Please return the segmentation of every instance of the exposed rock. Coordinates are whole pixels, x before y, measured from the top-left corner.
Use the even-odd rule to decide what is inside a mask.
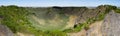
[[[38,19],[42,19],[42,20],[40,20],[40,22],[37,21],[34,19],[34,17],[31,18],[31,16],[30,16],[30,20],[33,19],[32,22],[34,22],[34,26],[36,24],[36,26],[38,26],[39,27],[38,24],[47,24],[45,26],[47,25],[47,26],[53,27],[53,29],[56,29],[56,27],[58,27],[58,26],[55,26],[55,27],[53,25],[57,24],[56,25],[59,25],[59,26],[61,25],[66,27],[67,25],[71,25],[72,24],[72,26],[67,29],[71,28],[71,27],[74,27],[74,25],[77,25],[81,23],[85,23],[86,21],[91,18],[99,18],[99,16],[101,13],[105,13],[107,9],[106,7],[102,6],[101,7],[98,7],[93,9],[90,9],[86,7],[57,7],[56,5],[55,7],[49,7],[49,8],[27,8],[32,14],[34,14],[36,18],[38,18]],[[75,15],[74,16],[77,16],[75,18],[72,19],[68,19],[71,18],[71,16]],[[70,20],[70,21],[73,20],[73,22],[70,22],[71,24],[68,24]],[[50,21],[46,21],[46,18],[47,20],[50,20]],[[44,26],[42,27],[43,28],[43,27],[45,28]],[[55,18],[57,18],[56,20]],[[60,18],[59,20],[58,18]],[[53,21],[51,21],[52,19]],[[64,19],[66,19],[64,20]],[[42,20],[44,20],[42,21]],[[46,23],[46,22],[48,22]],[[54,24],[52,25],[52,24]],[[59,25],[59,24],[61,24]],[[57,17],[56,16],[57,16]],[[74,20],[73,19],[74,19]],[[58,22],[57,22],[58,21]],[[37,22],[37,23],[36,22]],[[64,25],[63,24],[64,24]],[[67,25],[66,25],[67,24]],[[51,25],[51,26],[50,25]],[[63,28],[63,27],[62,28]]]
[[[119,13],[115,13],[113,10],[111,11],[106,15],[104,20],[102,21],[101,22],[101,23],[96,22],[98,23],[94,22],[97,24],[92,24],[93,26],[89,28],[91,29],[87,30],[86,35],[87,36],[119,36],[120,34],[119,35],[120,31],[120,14]]]
[[[14,35],[11,30],[7,27],[3,25],[0,24],[0,36],[14,36]]]
[[[107,14],[101,27],[101,28],[103,35],[104,36],[120,36],[120,14],[116,13],[113,11],[112,11],[108,14]]]
[[[89,36],[119,36],[120,34],[120,14],[119,13],[115,13],[113,10],[111,11],[105,16],[104,20],[100,21],[96,21],[96,22],[91,24],[89,27],[90,29],[83,33],[83,30],[79,32],[75,33],[72,33],[69,35],[74,36],[82,36],[80,35]]]

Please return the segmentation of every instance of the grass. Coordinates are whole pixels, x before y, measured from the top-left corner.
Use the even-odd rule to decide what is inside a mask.
[[[95,17],[91,18],[88,19],[88,21],[87,19],[85,23],[81,23],[77,25],[75,25],[75,27],[71,29],[65,29],[61,31],[62,28],[64,28],[69,20],[69,18],[68,20],[69,16],[65,16],[63,12],[58,14],[59,13],[53,13],[58,11],[51,11],[52,9],[49,10],[49,11],[43,9],[39,11],[39,10],[34,11],[33,9],[30,13],[28,9],[27,11],[26,9],[22,7],[12,6],[1,6],[0,9],[0,15],[2,15],[4,19],[0,20],[1,22],[1,24],[5,25],[11,29],[14,33],[19,32],[26,32],[34,34],[36,36],[41,36],[39,35],[44,36],[67,36],[66,32],[67,33],[72,32],[78,32],[82,29],[88,30],[89,28],[89,26],[90,24],[95,22],[96,21],[103,20],[106,14],[107,14],[110,9],[110,8],[115,9],[115,6],[114,8],[110,7],[105,13],[98,14],[100,15],[96,18]],[[34,18],[36,17],[36,20],[31,17],[31,14],[34,14],[35,17]],[[120,13],[120,9],[115,10],[119,13]],[[49,12],[47,14],[50,14],[48,15],[46,15],[46,11],[47,12]],[[58,16],[53,16],[53,15],[57,15]],[[42,20],[46,20],[44,22]],[[41,23],[38,23],[41,22],[42,22],[42,25]],[[38,19],[40,21],[38,22]],[[44,25],[43,22],[44,23],[45,23]],[[51,31],[48,31],[49,30]]]
[[[119,8],[115,10],[115,12],[120,13],[120,9]]]
[[[49,30],[47,31],[56,30],[62,30],[62,28],[63,28],[68,24],[66,22],[68,21],[67,17],[65,18],[66,17],[58,18],[61,16],[57,16],[56,18],[51,19],[47,19],[43,18],[43,19],[37,17],[38,16],[31,17],[32,16],[29,16],[29,20],[32,22],[33,26],[34,26],[38,29],[46,31]],[[35,17],[36,17],[36,19],[35,21]],[[38,13],[37,15],[39,15]],[[43,16],[44,16],[44,15],[43,14]],[[49,17],[48,16],[48,18],[49,18]]]
[[[26,29],[22,29],[28,27],[25,25],[30,25],[30,24],[27,19],[27,17],[26,19],[27,11],[23,8],[22,8],[15,6],[9,6],[5,7],[3,6],[1,7],[0,8],[0,13],[3,17],[4,19],[3,18],[1,22],[4,26],[5,25],[8,27],[15,33],[17,31],[24,30]],[[16,25],[17,25],[17,26],[16,27]]]

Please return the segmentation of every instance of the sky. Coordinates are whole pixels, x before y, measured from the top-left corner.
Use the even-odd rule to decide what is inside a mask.
[[[120,6],[120,0],[0,0],[0,6],[3,5],[15,5],[19,6],[32,7],[44,7],[57,6],[94,6],[105,5],[106,4],[111,5]]]

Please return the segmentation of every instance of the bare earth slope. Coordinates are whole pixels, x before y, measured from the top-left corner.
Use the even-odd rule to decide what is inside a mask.
[[[111,10],[113,11],[111,11],[105,16],[104,20],[100,21],[96,21],[95,23],[91,23],[93,24],[89,26],[91,28],[89,30],[85,31],[84,29],[79,32],[73,33],[69,33],[70,36],[119,36],[120,34],[120,14],[119,13],[115,13],[115,11]]]
[[[13,36],[14,35],[11,30],[7,27],[3,25],[0,24],[0,36]]]
[[[120,36],[120,14],[116,13],[113,11],[112,11],[108,14],[107,15],[105,18],[101,28],[102,31],[104,36]]]
[[[89,30],[85,31],[84,29],[79,32],[75,33],[69,33],[70,36],[102,36],[101,29],[100,31],[101,25],[103,22],[104,21],[96,21],[95,23],[91,23],[93,24],[89,26],[91,28]]]
[[[89,30],[87,30],[86,35],[87,36],[102,36],[101,30],[100,29],[103,22],[104,21],[98,21],[96,22],[91,25]]]

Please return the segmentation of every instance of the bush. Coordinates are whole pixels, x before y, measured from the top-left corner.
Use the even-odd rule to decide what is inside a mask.
[[[120,13],[120,9],[116,9],[115,12]]]

